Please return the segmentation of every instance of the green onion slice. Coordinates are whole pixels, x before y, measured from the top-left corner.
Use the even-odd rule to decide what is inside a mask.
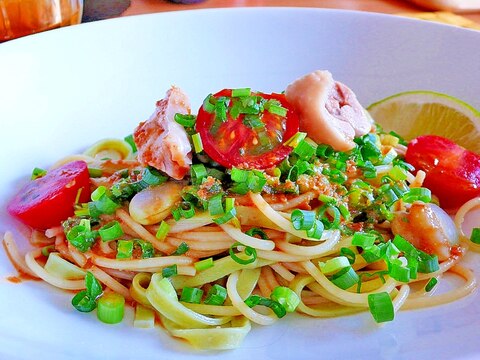
[[[244,301],[246,305],[252,308],[253,307],[259,305],[265,306],[270,308],[275,313],[278,318],[283,318],[286,314],[286,310],[283,305],[282,305],[278,302],[274,300],[270,299],[257,295],[251,295]]]
[[[218,284],[214,284],[209,290],[204,301],[205,304],[210,305],[223,305],[227,297],[227,289],[222,286]]]
[[[189,249],[189,247],[186,242],[182,242],[178,247],[175,252],[172,253],[171,256],[177,256],[185,254]]]
[[[134,245],[134,241],[132,240],[118,240],[117,245],[117,253],[116,258],[119,259],[128,259],[132,258],[133,251]]]
[[[279,303],[284,307],[287,312],[294,312],[300,303],[300,299],[296,293],[288,287],[282,286],[277,286],[272,292],[270,296],[271,299]]]
[[[176,113],[174,116],[174,120],[179,124],[185,127],[192,127],[194,126],[196,121],[196,117],[195,115],[187,114]]]
[[[120,224],[118,221],[112,221],[99,229],[98,232],[103,242],[104,241],[105,242],[118,239],[119,238],[124,235],[124,233]]]
[[[166,222],[162,220],[160,224],[156,234],[156,238],[160,240],[164,240],[170,230],[170,225]]]
[[[473,228],[472,231],[470,238],[470,241],[476,244],[480,244],[480,228]]]
[[[117,293],[112,292],[108,292],[103,295],[98,301],[97,316],[99,320],[105,323],[110,324],[114,324],[118,323],[122,321],[124,316],[125,302],[125,298],[121,295]]]
[[[241,258],[235,254],[234,249],[238,246],[243,246],[241,243],[237,242],[230,247],[229,252],[230,255],[232,259],[236,262],[240,264],[245,265],[252,263],[257,259],[257,254],[255,249],[251,247],[247,246],[245,246],[244,254],[249,257],[247,258]]]
[[[162,276],[165,278],[167,278],[178,274],[177,265],[175,264],[170,266],[169,266],[162,269]]]
[[[382,292],[380,293],[368,294],[368,299],[369,309],[373,317],[377,323],[385,322],[390,321],[394,319],[394,309],[392,301],[388,293],[386,292]]]
[[[214,266],[214,262],[212,257],[209,258],[205,259],[204,259],[195,263],[194,264],[195,269],[198,271],[200,271],[205,270]]]
[[[425,287],[425,291],[428,292],[429,292],[435,287],[438,282],[439,281],[435,278],[431,278],[428,282]]]
[[[359,282],[360,280],[359,276],[351,266],[344,268],[332,276],[331,281],[334,284],[338,287],[344,290],[345,290],[351,287]],[[348,258],[347,261],[348,263]]]
[[[182,288],[182,292],[180,297],[180,301],[191,303],[199,304],[203,295],[203,290],[202,290],[198,288],[187,287]]]

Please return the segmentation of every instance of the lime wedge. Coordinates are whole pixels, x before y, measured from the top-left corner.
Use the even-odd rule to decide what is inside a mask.
[[[391,96],[370,105],[367,109],[375,121],[381,125],[386,132],[393,130],[408,140],[421,135],[437,135],[445,137],[474,152],[480,153],[480,112],[470,105],[449,95],[430,91],[408,91]]]

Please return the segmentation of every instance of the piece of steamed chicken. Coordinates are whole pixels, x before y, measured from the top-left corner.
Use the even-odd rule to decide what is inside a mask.
[[[190,105],[189,100],[185,94],[177,87],[172,87],[166,94],[164,99],[157,101],[155,111],[148,120],[139,124],[134,132],[134,140],[137,146],[138,151],[137,156],[140,163],[145,166],[151,166],[164,172],[174,179],[180,180],[189,172],[191,163],[191,146],[185,129],[173,119],[176,113],[186,114],[190,114]]]
[[[334,80],[330,72],[317,70],[296,80],[286,88],[285,94],[288,101],[300,115],[300,131],[304,131],[311,139],[320,144],[328,144],[338,151],[346,151],[352,149],[355,145],[353,141],[354,137],[365,135],[372,129],[372,122],[357,99],[353,91],[343,84]]]

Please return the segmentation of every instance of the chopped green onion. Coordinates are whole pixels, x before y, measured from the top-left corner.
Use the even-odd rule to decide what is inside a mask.
[[[403,181],[407,179],[407,174],[406,170],[401,167],[397,165],[396,165],[392,167],[388,174],[394,181]]]
[[[316,218],[316,214],[315,211],[311,211],[295,209],[291,214],[291,220],[293,227],[297,230],[309,230],[314,226]]]
[[[402,252],[406,255],[410,256],[414,256],[416,255],[418,251],[417,250],[411,243],[401,236],[397,234],[394,238],[393,240],[393,244]]]
[[[344,247],[343,246],[340,250],[340,255],[346,257],[349,261],[350,264],[354,264],[356,259],[356,255],[354,251],[348,248]]]
[[[338,287],[344,290],[345,290],[358,283],[360,280],[359,276],[351,266],[344,268],[332,276],[331,281],[334,284]]]
[[[89,176],[92,178],[98,178],[102,176],[103,172],[101,169],[93,168],[88,167]]]
[[[124,138],[124,141],[128,143],[132,149],[133,154],[134,153],[137,152],[137,148],[135,143],[134,141],[133,134],[130,134]]]
[[[203,150],[203,144],[199,133],[194,133],[192,136],[192,140],[194,147],[195,152],[198,154],[202,152]]]
[[[90,215],[95,218],[103,214],[107,214],[109,215],[114,214],[115,210],[121,206],[114,201],[104,192],[99,196],[98,192],[94,197],[94,192],[102,187],[98,187],[92,194],[92,198],[93,202],[89,202],[88,205]],[[96,200],[93,199],[95,196]]]
[[[279,303],[284,307],[287,312],[294,312],[300,303],[300,299],[294,291],[287,287],[280,286],[275,287],[270,295],[271,299]]]
[[[407,203],[412,203],[415,201],[422,201],[426,203],[431,202],[431,192],[428,188],[411,188],[408,192],[403,195],[403,201]]]
[[[223,305],[227,297],[227,290],[222,286],[218,284],[214,284],[209,290],[204,301],[205,304],[210,305]]]
[[[95,241],[95,239],[98,235],[98,232],[94,231],[91,231],[90,221],[86,219],[82,219],[78,225],[74,226],[69,230],[67,231],[66,236],[67,240],[75,247],[81,252],[85,252],[89,250]]]
[[[170,229],[170,225],[166,222],[162,220],[160,224],[156,234],[156,238],[163,241],[166,237]]]
[[[476,244],[480,244],[480,228],[473,228],[472,231],[470,238],[470,241]]]
[[[310,229],[306,231],[306,233],[309,238],[316,239],[321,239],[324,230],[324,226],[321,220],[315,220],[314,226]]]
[[[132,240],[118,240],[117,245],[117,253],[116,258],[119,259],[129,259],[131,258],[133,253],[134,243]]]
[[[268,307],[275,313],[278,318],[282,318],[286,315],[286,311],[284,307],[278,302],[274,300],[270,299],[257,295],[251,295],[244,301],[247,306],[251,307],[251,308],[255,306],[260,305]]]
[[[197,271],[201,271],[205,270],[214,266],[213,258],[211,257],[194,263],[194,266]]]
[[[231,97],[241,97],[250,96],[251,94],[251,89],[249,88],[239,88],[235,89],[232,89]]]
[[[189,247],[186,242],[182,242],[178,247],[175,252],[172,253],[171,256],[177,256],[185,254],[189,249]]]
[[[196,185],[200,185],[203,181],[208,175],[207,171],[204,165],[202,164],[195,164],[191,166],[191,174],[192,184]]]
[[[35,167],[32,172],[31,176],[31,180],[34,180],[41,177],[45,176],[47,173],[47,171],[43,169]]]
[[[216,101],[215,96],[214,98],[212,94],[209,94],[204,100],[202,106],[204,111],[205,111],[208,113],[213,113],[215,110],[215,105],[210,101],[212,100]]]
[[[245,246],[245,248],[244,252],[247,257],[248,255],[248,258],[241,258],[239,257],[235,254],[233,249],[238,246],[242,245],[241,243],[237,242],[230,247],[229,252],[230,255],[232,259],[236,262],[240,264],[245,265],[255,262],[257,255],[256,251],[253,247]]]
[[[289,146],[293,148],[294,148],[308,135],[304,132],[298,132],[294,135],[284,143],[284,145]]]
[[[324,264],[323,262],[319,262],[319,266],[323,274],[328,275],[335,273],[345,268],[350,267],[351,264],[348,258],[344,256],[340,256],[327,260]]]
[[[363,249],[372,247],[374,245],[376,237],[372,234],[365,233],[359,232],[357,232],[353,235],[352,240],[352,245],[361,247]]]
[[[262,239],[265,240],[269,240],[269,238],[266,233],[262,229],[258,228],[251,228],[244,233],[246,234],[253,237],[258,236]]]
[[[208,209],[211,216],[220,215],[224,214],[224,210],[222,202],[222,194],[218,194],[212,197],[211,197],[208,203]]]
[[[421,273],[431,273],[436,271],[439,270],[439,266],[438,257],[435,255],[430,255],[426,253],[419,251],[418,264],[418,272]]]
[[[169,266],[162,269],[162,276],[165,278],[167,278],[178,274],[177,265],[175,264],[170,266]]]
[[[101,199],[106,193],[107,190],[105,186],[98,186],[91,194],[91,200],[93,201],[97,201]]]
[[[268,112],[274,115],[278,115],[279,116],[284,117],[287,115],[288,111],[287,109],[281,106],[275,105],[272,104],[267,107],[266,108]],[[267,103],[268,105],[268,102]]]
[[[411,278],[410,275],[410,269],[408,266],[404,266],[404,265],[401,260],[397,259],[396,259],[392,261],[391,261],[389,265],[390,270],[389,271],[389,275],[394,279],[401,282],[405,282],[405,283],[409,282]]]
[[[312,144],[306,139],[300,141],[298,145],[294,148],[293,152],[298,155],[300,159],[304,159],[307,160],[311,158],[316,151],[316,146]]]
[[[166,176],[162,175],[160,171],[152,167],[149,167],[145,168],[142,174],[142,180],[148,184],[148,185],[153,186],[158,185],[163,183],[167,180]]]
[[[377,261],[381,259],[381,248],[378,246],[374,245],[374,246],[367,248],[366,247],[361,255],[367,263],[372,263]]]
[[[203,295],[203,290],[202,290],[198,288],[187,287],[182,288],[182,292],[180,297],[180,301],[191,303],[199,304]]]
[[[180,209],[178,208],[174,208],[176,209],[172,209],[171,213],[175,221],[176,221],[180,220],[182,216],[180,212]]]
[[[176,113],[174,116],[174,120],[179,124],[185,127],[192,127],[194,126],[196,121],[196,117],[195,115],[187,114]]]
[[[189,202],[185,201],[182,201],[179,207],[180,215],[186,219],[192,218],[195,214],[195,210],[193,204]]]
[[[153,246],[150,242],[137,239],[139,240],[135,240],[135,243],[139,245],[142,251],[142,258],[150,258],[154,257],[155,253],[155,250]]]
[[[435,287],[438,282],[439,281],[435,278],[431,278],[428,282],[425,287],[425,291],[428,292],[429,292]]]
[[[98,301],[97,316],[99,320],[105,323],[110,324],[114,324],[118,323],[122,321],[124,316],[125,302],[125,298],[121,295],[117,293],[112,292],[108,292],[103,295]]]
[[[323,194],[321,194],[318,196],[318,200],[319,200],[325,204],[335,204],[337,200],[334,197]]]
[[[78,311],[83,312],[90,312],[96,308],[97,304],[97,298],[102,294],[103,290],[101,285],[99,282],[91,272],[87,271],[85,278],[85,283],[86,289],[81,291],[75,295],[72,299],[71,303]]]
[[[368,294],[368,299],[369,309],[375,321],[378,323],[394,320],[394,309],[392,301],[388,293],[386,292],[382,292],[380,293]]]
[[[124,235],[124,233],[120,224],[118,221],[112,221],[99,229],[98,232],[103,242],[104,241],[105,242],[118,239],[119,238]]]
[[[243,119],[243,124],[249,128],[254,129],[260,129],[265,127],[265,123],[263,122],[258,114],[246,114]]]

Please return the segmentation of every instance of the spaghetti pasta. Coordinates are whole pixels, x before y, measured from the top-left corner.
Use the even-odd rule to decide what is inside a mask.
[[[208,96],[197,116],[208,116],[212,122],[207,134],[213,136],[228,123],[232,132],[218,139],[221,150],[238,143],[222,144],[240,136],[233,124],[255,137],[244,140],[243,161],[226,167],[224,158],[213,161],[202,151],[191,156],[191,143],[173,145],[156,154],[147,146],[162,147],[169,140],[161,135],[169,129],[157,127],[166,122],[187,141],[202,128],[195,128],[195,118],[188,109],[175,109],[175,119],[166,118],[172,96],[184,96],[174,87],[160,103],[152,122],[143,123],[135,130],[134,139],[138,149],[130,149],[123,140],[110,139],[96,143],[83,154],[66,157],[53,166],[58,168],[73,161],[85,162],[95,176],[90,176],[91,197],[87,202],[79,201],[82,189],[77,193],[74,213],[59,225],[33,230],[31,240],[34,249],[21,256],[11,232],[4,233],[3,244],[12,262],[19,271],[63,289],[80,291],[71,303],[82,311],[92,310],[104,289],[119,294],[148,319],[135,321],[138,326],[152,326],[152,310],[172,336],[185,339],[197,348],[218,350],[238,347],[254,324],[271,325],[292,311],[319,318],[341,316],[369,310],[377,322],[389,321],[400,310],[443,304],[469,295],[477,286],[473,272],[458,264],[469,244],[461,226],[467,213],[480,205],[480,198],[471,199],[457,211],[454,226],[440,207],[431,204],[431,194],[423,186],[426,174],[422,170],[414,174],[403,158],[408,149],[370,124],[367,131],[350,141],[350,150],[336,150],[337,142],[331,144],[315,143],[308,134],[300,133],[283,140],[281,132],[290,127],[294,111],[280,94],[270,96],[241,89],[224,91],[221,96]],[[43,267],[52,252],[78,271],[86,279],[65,279]],[[424,284],[442,281],[448,273],[462,277],[466,281],[452,290],[435,295]],[[142,219],[157,219],[140,223],[129,206],[139,193],[143,196],[153,188],[157,195],[142,211]],[[269,137],[268,131],[277,134],[281,140]],[[276,160],[264,167],[265,159]],[[426,240],[421,235],[428,230],[429,236]],[[375,306],[384,307],[376,314]]]

